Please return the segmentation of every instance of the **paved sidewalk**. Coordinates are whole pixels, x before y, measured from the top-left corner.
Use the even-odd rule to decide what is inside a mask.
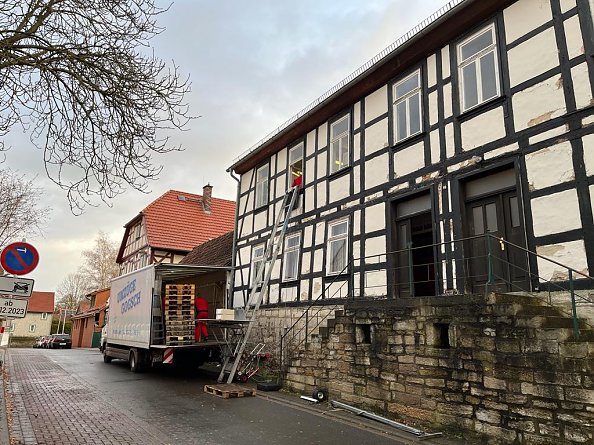
[[[7,353],[6,368],[8,372],[8,391],[13,408],[13,423],[10,427],[11,444],[25,445],[42,444],[47,445],[109,444],[152,445],[168,443],[167,439],[149,425],[141,420],[132,417],[100,397],[93,387],[70,375],[61,367],[47,357],[22,349]]]

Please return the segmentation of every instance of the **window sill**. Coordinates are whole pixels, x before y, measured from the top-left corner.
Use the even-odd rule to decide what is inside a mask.
[[[348,172],[349,174],[352,170],[352,166],[350,165],[341,169],[336,172],[332,173],[327,177],[328,181],[332,180],[347,174]]]
[[[416,134],[408,137],[395,143],[392,147],[392,151],[398,151],[416,143],[419,142],[424,139],[427,133],[426,131],[422,131],[422,132]]]
[[[457,118],[459,122],[462,122],[472,118],[484,112],[495,108],[501,104],[506,100],[506,95],[501,95],[488,100],[474,107],[459,114]]]

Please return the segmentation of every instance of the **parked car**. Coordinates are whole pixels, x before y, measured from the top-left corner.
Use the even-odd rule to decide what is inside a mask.
[[[71,338],[69,334],[54,334],[50,336],[50,338],[47,347],[51,349],[65,348],[70,349],[72,346]]]
[[[39,336],[41,337],[37,337],[33,345],[33,348],[40,348],[42,344],[44,337],[45,336]]]

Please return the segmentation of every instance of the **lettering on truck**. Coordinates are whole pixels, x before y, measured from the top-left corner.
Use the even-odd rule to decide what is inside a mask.
[[[136,306],[140,303],[141,299],[141,291],[134,293],[136,290],[136,279],[133,279],[124,286],[117,294],[117,302],[121,303],[121,313],[123,314]]]

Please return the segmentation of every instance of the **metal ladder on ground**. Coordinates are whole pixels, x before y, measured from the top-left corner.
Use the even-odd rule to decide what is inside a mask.
[[[257,318],[258,313],[263,297],[266,292],[271,276],[274,264],[282,246],[287,227],[300,190],[300,186],[294,186],[288,190],[283,199],[282,205],[267,243],[264,255],[264,259],[256,272],[256,276],[252,283],[248,300],[245,306],[245,319],[247,323],[237,338],[237,342],[231,355],[225,359],[219,378],[220,383],[223,379],[223,375],[230,360],[233,359],[233,363],[226,383],[232,383],[240,363],[254,324]]]

